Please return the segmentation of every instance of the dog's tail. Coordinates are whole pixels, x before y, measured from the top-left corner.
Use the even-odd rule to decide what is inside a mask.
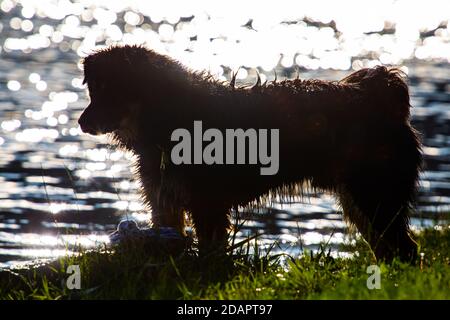
[[[383,109],[383,113],[394,121],[408,121],[410,114],[410,103],[408,87],[406,80],[406,74],[398,68],[387,68],[383,66],[378,66],[373,68],[368,68],[362,69],[353,73],[340,81],[340,83],[356,85],[360,89],[364,91],[368,94],[367,98],[378,103],[370,105],[376,105],[378,110]]]

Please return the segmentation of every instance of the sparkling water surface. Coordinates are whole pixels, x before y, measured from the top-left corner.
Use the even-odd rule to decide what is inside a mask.
[[[66,1],[27,1],[3,0],[0,4],[0,268],[40,259],[51,259],[68,253],[78,246],[89,248],[107,243],[109,234],[121,219],[128,218],[144,223],[150,219],[151,212],[144,210],[137,193],[138,182],[133,179],[130,168],[132,155],[111,148],[103,137],[93,137],[81,133],[77,123],[79,115],[88,103],[79,62],[81,58],[103,46],[117,43],[144,44],[161,53],[170,55],[194,70],[209,70],[217,79],[228,80],[232,71],[237,72],[237,82],[242,85],[255,82],[257,70],[263,81],[294,77],[329,79],[338,79],[359,68],[381,64],[400,66],[409,75],[413,109],[413,123],[422,134],[424,143],[425,169],[421,177],[418,209],[410,221],[416,229],[449,222],[450,206],[450,28],[449,22],[450,3],[446,1],[428,1],[424,4],[408,1],[378,1],[364,8],[360,1],[280,1],[266,5],[256,1],[240,2],[238,6],[207,1],[98,1],[94,0]],[[275,240],[279,245],[276,250],[297,254],[301,248],[317,249],[320,242],[326,242],[335,250],[346,238],[347,230],[333,197],[327,194],[311,194],[310,198],[298,199],[290,203],[276,202],[271,208],[264,208],[249,217],[239,237],[258,231],[265,234],[259,238],[261,245],[269,247]]]

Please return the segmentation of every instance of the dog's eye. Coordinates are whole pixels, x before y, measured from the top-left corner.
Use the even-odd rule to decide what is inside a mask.
[[[106,87],[107,86],[103,83],[96,83],[94,87],[95,90],[100,91],[104,91]]]
[[[91,90],[98,91],[104,91],[106,89],[106,85],[105,83],[93,82],[89,87],[93,89]]]

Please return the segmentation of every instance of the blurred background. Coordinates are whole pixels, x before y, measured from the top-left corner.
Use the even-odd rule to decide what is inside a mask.
[[[440,1],[281,1],[214,1],[60,0],[0,0],[0,267],[22,264],[37,259],[50,259],[70,252],[76,245],[88,248],[100,245],[108,241],[107,235],[121,219],[130,218],[145,224],[151,216],[151,212],[143,210],[130,169],[131,155],[110,148],[103,137],[93,137],[82,134],[76,121],[88,101],[82,81],[81,59],[98,48],[117,43],[144,44],[156,51],[173,57],[194,70],[208,70],[218,79],[229,80],[231,72],[238,70],[237,84],[254,83],[257,70],[263,80],[273,80],[276,72],[278,79],[299,77],[337,80],[355,70],[380,64],[400,66],[409,76],[413,109],[413,123],[422,134],[426,164],[421,179],[418,209],[410,221],[414,229],[448,224],[450,213],[450,1]],[[244,228],[239,233],[240,238],[259,230],[266,232],[260,239],[261,246],[270,246],[275,240],[279,245],[277,250],[297,254],[301,248],[317,249],[320,242],[328,242],[334,249],[347,239],[347,231],[333,198],[326,194],[313,194],[310,198],[289,203],[279,203],[250,214]]]

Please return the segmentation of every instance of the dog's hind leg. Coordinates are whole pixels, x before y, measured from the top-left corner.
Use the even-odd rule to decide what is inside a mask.
[[[340,202],[344,212],[344,216],[346,220],[355,226],[369,244],[377,258],[381,260],[391,260],[396,256],[405,261],[410,261],[415,258],[417,251],[417,244],[411,239],[409,228],[409,204],[398,201],[396,193],[389,195],[386,193],[377,193],[377,191],[366,186],[361,186],[364,190],[362,193],[354,189],[349,192],[340,192]],[[371,193],[370,197],[367,193]]]
[[[374,152],[373,157],[360,164],[352,166],[349,170],[340,192],[340,201],[346,211],[346,216],[358,229],[371,246],[377,258],[391,260],[394,256],[398,256],[403,260],[412,260],[417,253],[417,244],[410,238],[409,217],[414,199],[417,181],[421,163],[421,157],[413,131],[407,128],[402,134],[392,134],[390,139],[391,147]]]
[[[341,196],[341,204],[349,212],[345,213],[349,221],[355,225],[371,246],[377,258],[389,260],[396,256],[406,261],[414,259],[417,253],[417,244],[410,238],[409,217],[414,201],[422,159],[420,151],[420,144],[416,133],[410,126],[406,118],[399,118],[403,109],[393,103],[382,106],[385,108],[391,107],[391,113],[400,108],[399,114],[386,115],[383,110],[373,114],[380,118],[369,125],[364,132],[364,144],[358,145],[360,152],[359,158],[348,158],[345,163],[346,167],[340,179],[343,191],[339,192]],[[394,83],[390,88],[396,93]],[[407,99],[407,91],[403,93]],[[378,122],[382,123],[381,129]]]

